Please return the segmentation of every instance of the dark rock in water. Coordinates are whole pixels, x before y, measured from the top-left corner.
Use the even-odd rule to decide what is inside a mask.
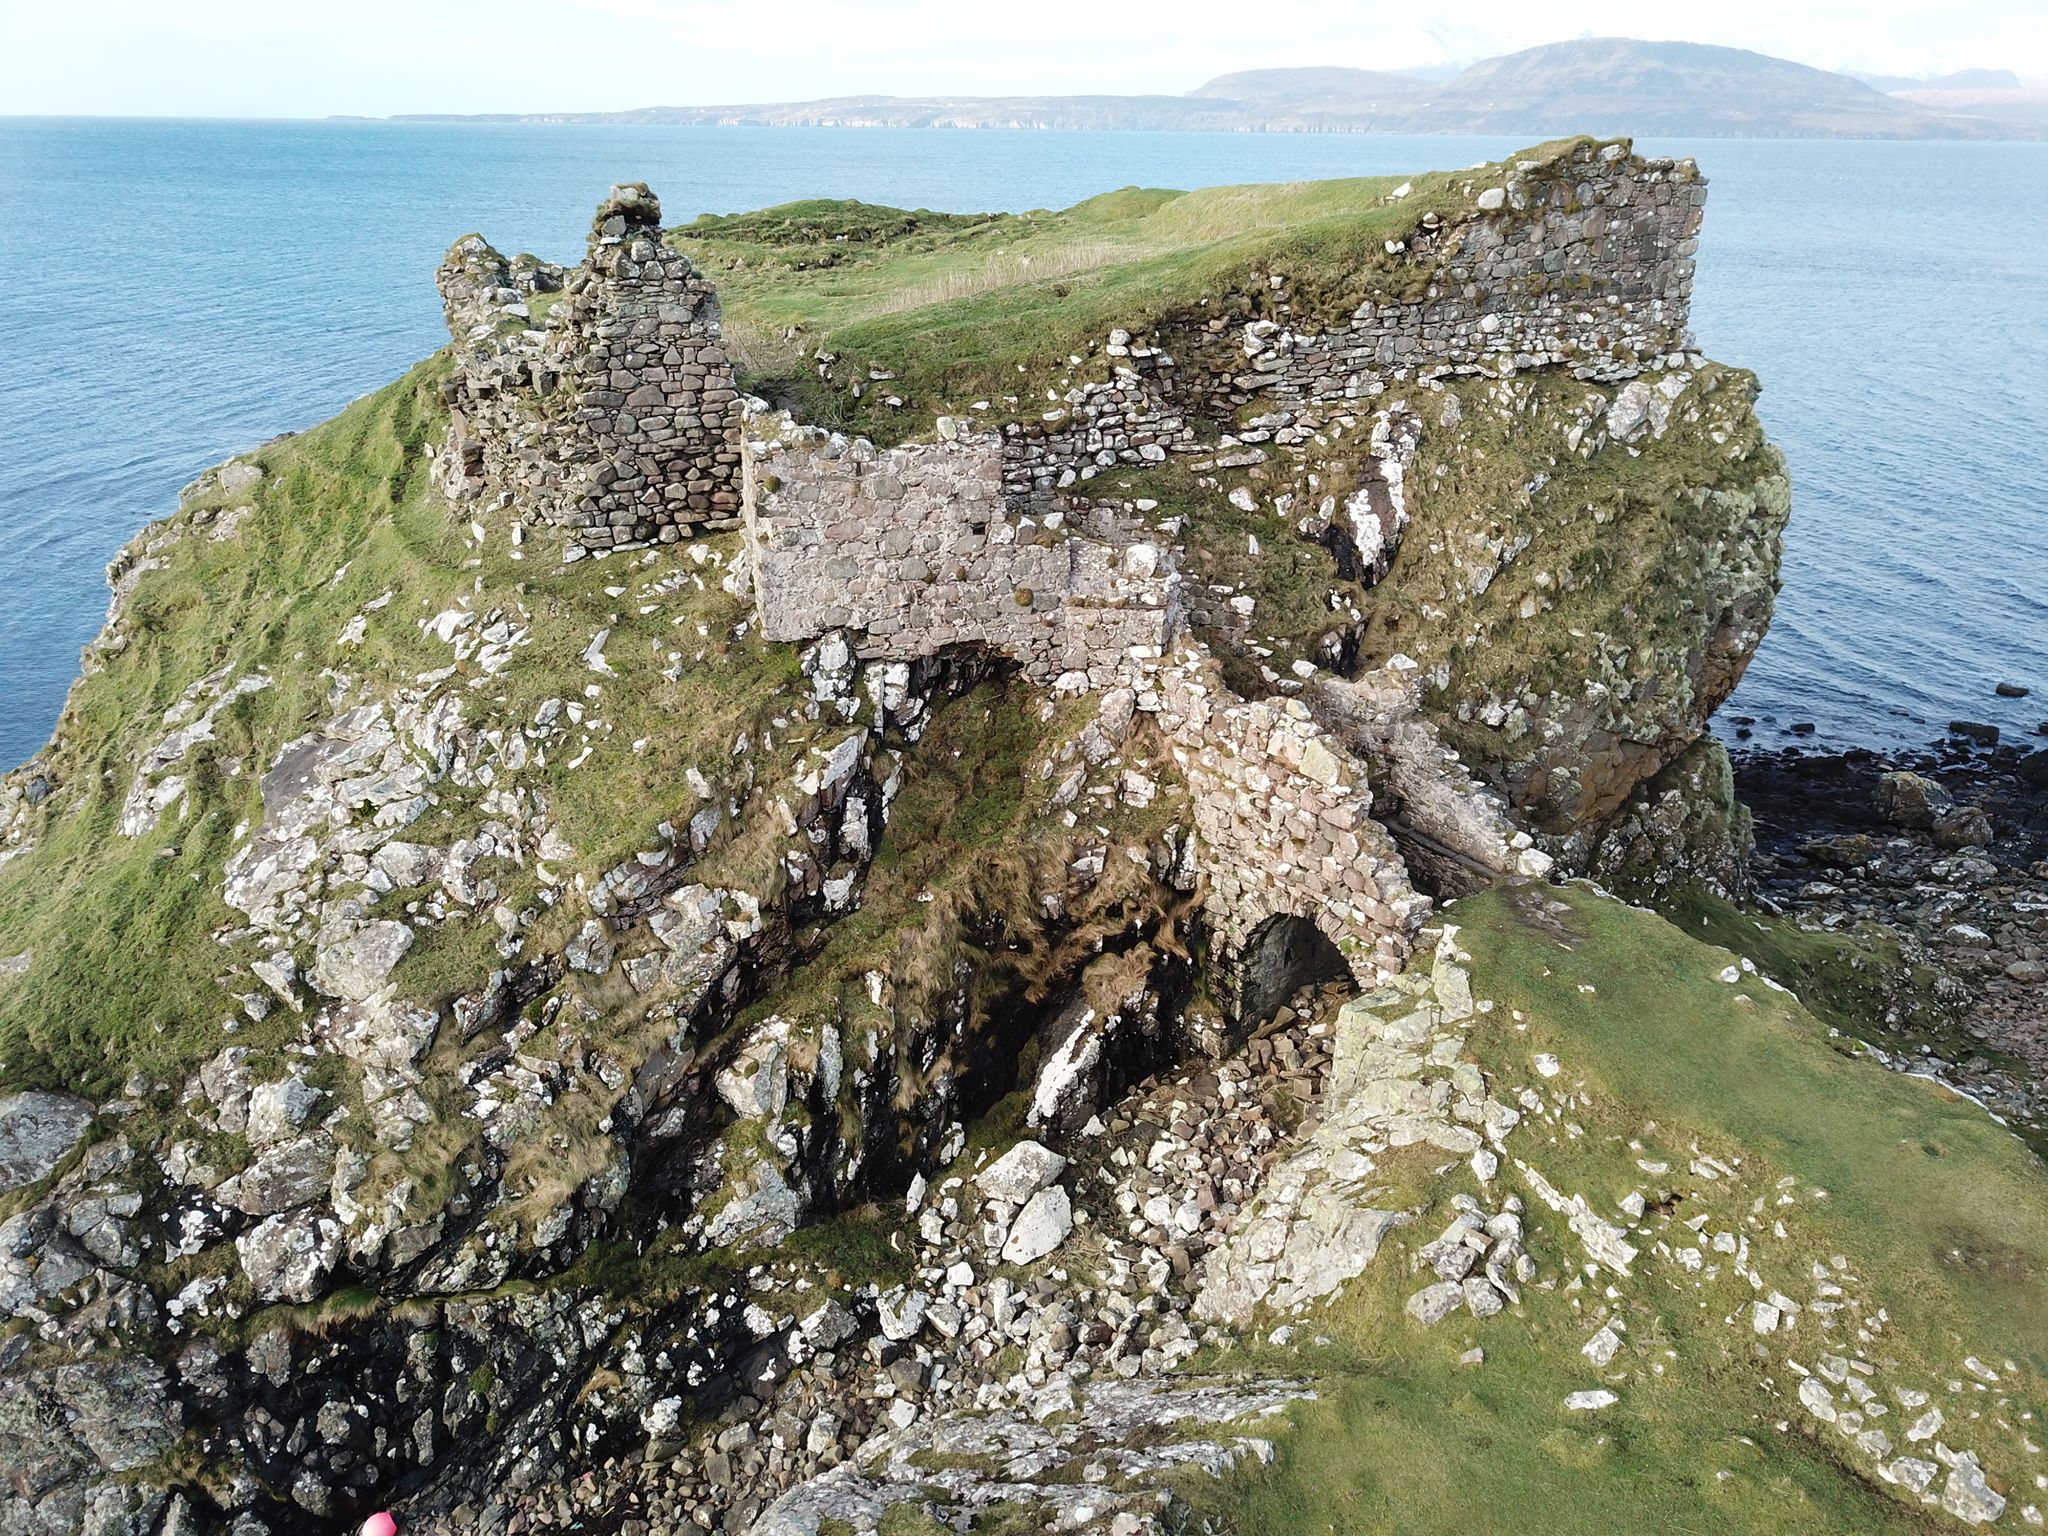
[[[1799,851],[1811,862],[1833,869],[1855,869],[1871,863],[1883,853],[1883,840],[1864,833],[1843,833],[1836,835],[1814,838],[1800,845]]]
[[[1848,784],[1851,776],[1851,765],[1844,755],[1831,754],[1817,757],[1801,757],[1797,771],[1803,778],[1827,783]]]
[[[1980,722],[1953,719],[1948,726],[1950,736],[1960,737],[1983,746],[1994,746],[1998,743],[2000,732],[1997,726]]]
[[[1817,727],[1814,722],[1800,722],[1789,725],[1788,729],[1791,734],[1803,736],[1809,736],[1815,734]]]
[[[1993,833],[1990,818],[1979,806],[1963,805],[1943,812],[1935,820],[1932,828],[1935,844],[1946,849],[1981,848],[1990,845]]]
[[[1952,807],[1952,797],[1940,783],[1923,775],[1902,770],[1883,773],[1879,781],[1875,798],[1878,810],[1885,820],[1902,827],[1928,831],[1935,827],[1939,818]]]
[[[2008,682],[2001,682],[1996,685],[1995,690],[1996,695],[2003,698],[2016,699],[2028,697],[2030,692],[2028,687]]]

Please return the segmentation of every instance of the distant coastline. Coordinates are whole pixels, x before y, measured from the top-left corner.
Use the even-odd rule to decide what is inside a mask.
[[[654,106],[604,111],[396,115],[391,121],[430,122],[1056,131],[1189,131],[1304,134],[1501,135],[1532,140],[1575,133],[1678,137],[1943,140],[2024,140],[2048,137],[2048,90],[2031,90],[2007,71],[1975,70],[1937,79],[1862,79],[1740,49],[1628,39],[1583,39],[1481,61],[1452,76],[1329,67],[1254,70],[1220,77],[1185,94],[978,96],[851,95],[793,102]]]

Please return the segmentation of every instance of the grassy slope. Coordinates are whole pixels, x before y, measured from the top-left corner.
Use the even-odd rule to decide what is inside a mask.
[[[241,821],[261,812],[254,773],[263,749],[325,716],[319,667],[304,658],[331,653],[348,613],[428,561],[455,566],[459,544],[449,519],[420,516],[407,457],[423,444],[438,367],[427,364],[387,391],[358,402],[329,424],[253,455],[272,475],[238,537],[218,544],[197,533],[174,546],[165,569],[144,575],[129,604],[130,645],[74,688],[59,726],[56,766],[67,789],[50,798],[34,851],[0,868],[0,950],[33,949],[37,958],[26,980],[0,992],[0,1079],[108,1090],[127,1064],[148,1070],[167,1055],[162,1038],[211,1026],[234,1009],[210,979],[222,960],[205,935],[239,917],[219,900],[220,872]],[[167,814],[156,832],[131,842],[115,830],[136,757],[165,733],[160,717],[190,683],[232,660],[237,671],[270,667],[277,685],[224,711],[212,749],[194,755],[210,765],[194,776],[194,815]],[[352,579],[332,583],[343,563],[352,562]]]
[[[516,554],[500,529],[479,549],[428,482],[426,453],[445,426],[436,390],[447,363],[437,357],[318,427],[248,455],[267,470],[238,536],[216,544],[199,531],[178,541],[136,587],[125,626],[130,643],[73,690],[51,764],[62,787],[43,804],[32,851],[0,867],[0,953],[35,952],[28,978],[0,988],[0,1084],[67,1086],[102,1095],[131,1071],[180,1072],[229,1041],[220,1024],[237,1009],[215,980],[230,960],[209,935],[242,919],[219,899],[223,863],[261,813],[258,781],[279,748],[330,718],[330,667],[376,699],[455,659],[419,622],[464,601],[482,616],[502,607],[531,633],[506,672],[482,682],[472,659],[451,683],[473,725],[531,720],[544,699],[570,699],[607,726],[560,751],[524,777],[543,791],[559,831],[580,853],[561,873],[591,875],[655,842],[655,823],[694,811],[683,769],[695,765],[715,783],[731,774],[733,741],[787,707],[797,652],[734,633],[748,606],[718,588],[718,567],[694,565],[683,550],[560,566],[543,537]],[[115,831],[138,755],[164,736],[163,713],[190,683],[229,662],[236,677],[263,668],[276,683],[224,711],[215,741],[190,755],[191,805],[133,841]],[[424,931],[399,976],[408,993],[431,1002],[488,974],[493,930],[486,914]],[[437,784],[438,805],[404,835],[432,844],[474,831],[482,791]],[[300,1020],[282,1008],[261,1026],[243,1022],[233,1040],[262,1049],[295,1032]],[[337,648],[345,624],[387,591],[360,647]],[[615,678],[594,676],[580,654],[601,627]],[[503,899],[516,905],[534,894],[531,871],[502,870]],[[704,581],[644,602],[651,584],[678,569]],[[737,534],[704,542],[729,555]]]
[[[1449,217],[1469,209],[1472,191],[1500,174],[1481,168],[1411,177],[1408,196],[1387,201],[1403,178],[1385,177],[1213,188],[1189,193],[1128,187],[1055,212],[963,217],[827,202],[794,204],[753,214],[705,217],[671,234],[719,287],[729,333],[750,382],[792,389],[816,418],[889,440],[929,430],[930,415],[981,401],[1031,400],[1098,352],[1113,327],[1140,329],[1249,286],[1264,292],[1266,273],[1284,272],[1308,313],[1346,313],[1365,297],[1407,292],[1419,280],[1416,266],[1384,248],[1431,210]],[[809,359],[816,348],[841,356],[840,379],[863,378],[871,367],[893,374],[857,401],[818,386]],[[907,402],[899,411],[883,403],[890,393]],[[1100,358],[1083,377],[1107,375]],[[1529,151],[1541,159],[1559,146]]]
[[[1933,992],[1938,973],[1930,966],[1908,967],[1897,934],[1875,922],[1862,923],[1846,931],[1804,927],[1798,921],[1743,910],[1711,894],[1689,889],[1679,894],[1666,916],[1690,934],[1752,959],[1765,973],[1793,988],[1818,1018],[1848,1034],[1882,1039],[1887,1045],[1930,1043],[1953,1045],[1957,1037],[1951,1011],[1939,1003]]]
[[[1850,1293],[1889,1311],[1890,1325],[1866,1348],[1880,1391],[1897,1382],[1927,1390],[1950,1418],[1943,1439],[1982,1454],[1996,1481],[2023,1504],[2037,1462],[2018,1449],[2020,1417],[2042,1406],[2048,1323],[2039,1276],[2048,1260],[2048,1202],[2034,1157],[1973,1105],[1830,1050],[1825,1029],[1797,1003],[1750,980],[1734,987],[1715,978],[1730,958],[1647,914],[1573,888],[1560,921],[1535,914],[1523,895],[1492,893],[1451,911],[1474,958],[1475,991],[1500,1005],[1469,1037],[1488,1069],[1510,1082],[1539,1082],[1526,1066],[1533,1051],[1555,1052],[1579,1099],[1565,1115],[1584,1135],[1526,1124],[1508,1147],[1612,1217],[1621,1195],[1667,1181],[1683,1195],[1677,1216],[1712,1210],[1711,1229],[1747,1230],[1766,1282],[1799,1299],[1811,1294],[1806,1265],[1846,1257]],[[1275,1468],[1239,1481],[1228,1498],[1236,1529],[1269,1533],[1472,1531],[1539,1517],[1551,1531],[1846,1532],[1939,1530],[1947,1522],[1844,1470],[1867,1462],[1798,1408],[1786,1355],[1811,1368],[1830,1349],[1856,1354],[1854,1338],[1818,1331],[1811,1316],[1764,1344],[1734,1312],[1750,1289],[1731,1275],[1703,1283],[1648,1251],[1618,1288],[1631,1343],[1605,1374],[1580,1357],[1605,1286],[1530,1292],[1522,1313],[1476,1325],[1463,1316],[1424,1332],[1399,1311],[1415,1280],[1386,1258],[1308,1329],[1331,1343],[1294,1354],[1256,1345],[1261,1366],[1315,1369],[1324,1397],[1298,1411]],[[1992,1392],[1949,1391],[1965,1354],[2019,1366]],[[1576,1250],[1559,1222],[1536,1209],[1532,1245],[1549,1276]],[[1621,1404],[1598,1414],[1565,1414],[1565,1394],[1613,1381]],[[1704,1181],[1686,1172],[1693,1148],[1741,1162],[1739,1182]],[[1760,1196],[1789,1233],[1777,1243],[1746,1218]],[[1450,1212],[1430,1211],[1407,1240],[1433,1238]],[[1640,1172],[1637,1156],[1672,1163],[1663,1181]],[[1879,1424],[1905,1449],[1897,1405]],[[1459,1353],[1483,1344],[1486,1363],[1460,1367]],[[1472,1185],[1461,1167],[1437,1193]],[[1795,1203],[1775,1204],[1784,1177]]]

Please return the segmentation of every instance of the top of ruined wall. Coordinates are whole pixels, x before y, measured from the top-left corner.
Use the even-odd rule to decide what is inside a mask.
[[[1450,216],[1427,209],[1355,283],[1281,262],[1232,291],[1214,294],[1145,325],[1136,320],[1110,333],[1101,347],[1108,377],[1072,381],[1050,409],[1020,407],[1004,420],[1006,496],[1043,513],[1058,494],[1112,467],[1137,468],[1181,454],[1301,441],[1327,419],[1369,404],[1401,382],[1556,367],[1589,381],[1618,383],[1691,348],[1690,299],[1706,185],[1690,161],[1634,158],[1624,145],[1576,141],[1552,155],[1513,161]]]
[[[1505,181],[1477,192],[1470,216],[1447,222],[1427,213],[1399,246],[1412,267],[1409,293],[1360,304],[1348,317],[1319,325],[1247,326],[1242,349],[1252,374],[1278,374],[1280,398],[1344,398],[1346,376],[1368,369],[1413,370],[1420,376],[1561,366],[1581,377],[1610,381],[1631,377],[1654,359],[1690,349],[1689,309],[1706,184],[1691,161],[1638,159],[1617,144],[1582,144],[1555,158],[1511,161]]]

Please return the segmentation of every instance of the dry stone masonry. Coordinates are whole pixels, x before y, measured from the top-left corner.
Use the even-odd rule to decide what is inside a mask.
[[[1079,688],[1113,686],[1132,663],[1160,657],[1174,637],[1179,615],[1178,576],[1169,550],[1138,538],[1119,545],[1069,535],[1059,519],[1010,514],[1003,502],[1001,448],[994,437],[965,437],[888,449],[798,424],[789,415],[757,410],[748,418],[746,438],[746,517],[764,633],[777,641],[805,641],[832,629],[853,630],[862,657],[904,661],[965,644],[990,648],[1022,664],[1028,674],[1048,685],[1066,677]]]
[[[1346,323],[1312,335],[1257,321],[1243,331],[1244,367],[1232,378],[1239,391],[1262,391],[1276,403],[1326,403],[1355,397],[1369,376],[1411,370],[1420,377],[1562,365],[1579,378],[1612,383],[1632,378],[1655,358],[1689,350],[1689,302],[1706,186],[1691,161],[1631,159],[1623,145],[1585,146],[1559,162],[1518,161],[1505,186],[1480,191],[1471,217],[1447,222],[1430,213],[1401,245],[1407,258],[1431,270],[1421,298],[1361,305]]]
[[[443,487],[459,502],[493,498],[525,521],[562,527],[580,548],[605,549],[734,528],[739,510],[738,397],[721,337],[718,299],[685,258],[662,244],[658,200],[642,185],[617,186],[596,214],[585,262],[568,274],[522,257],[510,263],[476,234],[455,243],[437,276],[455,349],[456,370],[446,389],[454,418],[439,468]],[[554,289],[561,293],[536,325],[530,298]]]
[[[1375,398],[1392,382],[1556,366],[1589,381],[1624,383],[1658,360],[1690,351],[1689,304],[1707,185],[1691,161],[1632,158],[1625,145],[1587,143],[1554,160],[1514,162],[1504,184],[1480,189],[1463,217],[1424,213],[1411,233],[1388,247],[1407,295],[1365,301],[1346,315],[1319,315],[1288,274],[1275,272],[1256,290],[1225,295],[1196,313],[1167,317],[1149,331],[1118,328],[1102,348],[1113,377],[1077,384],[1053,410],[1004,425],[1004,492],[1014,505],[1044,508],[1056,493],[1113,466],[1141,466],[1204,450],[1203,427],[1230,431],[1255,415],[1240,443],[1288,442],[1329,411]]]
[[[1227,689],[1213,660],[1191,645],[1158,678],[1156,713],[1191,789],[1207,914],[1228,964],[1221,979],[1238,994],[1229,1000],[1245,1013],[1243,994],[1262,929],[1279,918],[1307,921],[1332,944],[1356,979],[1369,982],[1399,973],[1407,958],[1409,937],[1427,910],[1386,830],[1368,815],[1372,803],[1363,763],[1320,727],[1300,700],[1243,700]]]

